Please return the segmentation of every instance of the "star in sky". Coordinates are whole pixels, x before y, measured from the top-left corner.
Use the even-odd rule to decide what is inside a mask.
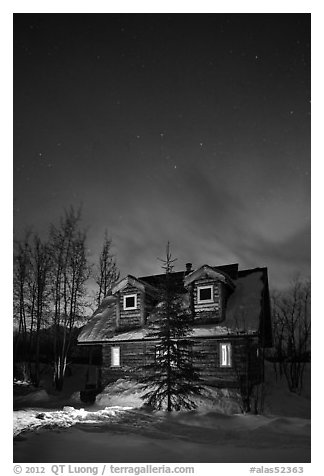
[[[122,273],[149,274],[159,270],[147,269],[148,263],[170,239],[181,261],[223,263],[239,261],[241,267],[267,265],[276,282],[288,281],[288,275],[296,270],[308,271],[310,189],[308,173],[310,161],[310,17],[305,14],[282,14],[134,15],[130,14],[74,15],[17,14],[15,18],[14,54],[15,58],[14,194],[20,213],[15,222],[15,233],[19,235],[29,224],[46,229],[48,221],[58,222],[61,211],[71,205],[84,204],[84,219],[93,253],[98,249],[100,235],[108,226],[116,244]],[[262,200],[272,186],[276,199]],[[292,168],[291,163],[298,165],[299,171]]]

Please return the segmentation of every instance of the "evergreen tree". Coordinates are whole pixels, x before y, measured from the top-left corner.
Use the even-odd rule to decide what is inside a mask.
[[[189,310],[184,308],[183,301],[183,296],[176,287],[172,274],[174,258],[172,259],[168,242],[166,255],[166,259],[162,260],[165,271],[165,280],[157,310],[149,325],[149,337],[157,341],[154,360],[143,367],[144,375],[141,379],[147,392],[142,396],[146,403],[159,410],[166,405],[168,411],[178,410],[182,408],[191,409],[197,407],[192,397],[201,393],[202,388],[199,384],[199,374],[193,363],[195,355],[193,348],[193,341],[189,338],[192,331],[192,320]]]

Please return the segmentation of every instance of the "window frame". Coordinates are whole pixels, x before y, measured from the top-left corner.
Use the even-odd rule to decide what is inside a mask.
[[[137,294],[135,293],[131,293],[133,294],[127,294],[123,295],[123,309],[127,311],[128,310],[133,310],[137,309]],[[129,298],[132,297],[134,298],[134,306],[130,307],[126,307],[126,302],[127,298]]]
[[[207,304],[214,303],[214,285],[212,284],[208,285],[198,285],[197,288],[197,304]],[[211,291],[211,298],[207,300],[205,299],[201,299],[200,296],[200,291],[204,289],[210,289]]]
[[[111,368],[116,368],[121,367],[121,351],[120,346],[114,345],[115,346],[111,346]],[[118,364],[115,364],[114,361],[114,356],[115,358],[114,350],[117,349],[118,349]]]
[[[223,342],[219,344],[219,356],[220,367],[223,368],[232,368],[233,364],[232,351],[232,343],[230,342]],[[226,353],[225,359],[223,359],[223,348],[227,348]]]

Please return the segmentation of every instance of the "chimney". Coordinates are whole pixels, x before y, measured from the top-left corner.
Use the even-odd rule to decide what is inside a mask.
[[[187,275],[191,273],[192,271],[192,263],[186,263],[186,268],[185,275]]]

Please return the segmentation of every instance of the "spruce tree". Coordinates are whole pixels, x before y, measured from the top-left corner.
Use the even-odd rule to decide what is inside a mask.
[[[191,409],[196,407],[193,397],[201,393],[202,388],[199,384],[199,374],[193,363],[195,355],[193,348],[193,341],[190,337],[192,330],[192,319],[189,309],[184,309],[183,294],[179,293],[173,278],[173,263],[176,259],[172,259],[168,242],[166,254],[166,259],[162,260],[165,273],[165,280],[161,290],[160,301],[149,323],[149,332],[148,337],[156,342],[154,360],[144,366],[142,381],[147,391],[142,398],[150,405],[157,409],[166,407],[168,411],[184,409]]]

